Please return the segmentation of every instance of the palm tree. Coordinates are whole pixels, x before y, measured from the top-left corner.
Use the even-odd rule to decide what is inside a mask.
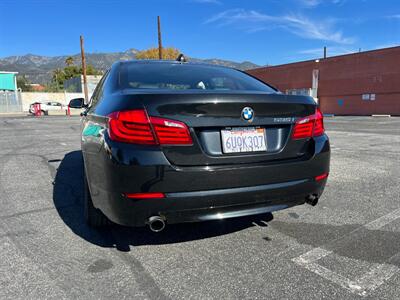
[[[74,64],[74,60],[72,56],[70,56],[66,58],[65,63],[67,66],[70,66]]]

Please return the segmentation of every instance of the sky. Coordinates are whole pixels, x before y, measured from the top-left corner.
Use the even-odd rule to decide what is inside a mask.
[[[79,35],[85,35],[85,52],[120,52],[131,48],[142,49],[157,46],[157,14],[161,17],[163,45],[176,47],[188,56],[199,58],[217,58],[238,61],[250,61],[260,65],[274,65],[303,60],[318,58],[323,55],[323,46],[327,47],[329,56],[374,49],[400,45],[400,0],[203,0],[28,0],[0,0],[0,57],[30,54],[54,56],[79,53]]]

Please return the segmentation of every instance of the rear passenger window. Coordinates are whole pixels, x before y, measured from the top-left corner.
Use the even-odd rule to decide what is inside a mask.
[[[155,90],[159,89],[176,90],[188,90],[192,89],[199,90],[233,90],[260,91],[273,93],[277,92],[273,88],[243,72],[233,69],[215,66],[198,64],[160,63],[134,62],[129,62],[121,64],[119,83],[121,89],[144,89]]]
[[[237,86],[233,80],[229,78],[223,77],[216,77],[210,79],[210,88],[216,90],[234,90],[238,89]]]

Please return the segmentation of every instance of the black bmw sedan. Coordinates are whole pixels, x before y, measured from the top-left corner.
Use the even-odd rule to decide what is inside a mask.
[[[83,99],[72,99],[69,107],[84,108],[82,123],[82,150],[84,161],[85,198],[84,213],[88,224],[94,226],[107,225],[109,221],[128,226],[143,226],[148,224],[153,231],[161,231],[167,224],[222,219],[270,212],[306,203],[315,205],[322,193],[329,173],[330,151],[329,140],[324,130],[323,115],[312,97],[284,95],[272,87],[243,72],[228,67],[172,61],[125,61],[114,63],[101,80],[88,104],[83,103]]]

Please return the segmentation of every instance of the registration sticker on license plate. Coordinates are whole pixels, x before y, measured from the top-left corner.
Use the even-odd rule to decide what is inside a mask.
[[[234,153],[251,152],[266,151],[267,149],[266,137],[265,132],[265,128],[247,127],[237,128],[227,129],[221,130],[222,144],[224,153]]]

